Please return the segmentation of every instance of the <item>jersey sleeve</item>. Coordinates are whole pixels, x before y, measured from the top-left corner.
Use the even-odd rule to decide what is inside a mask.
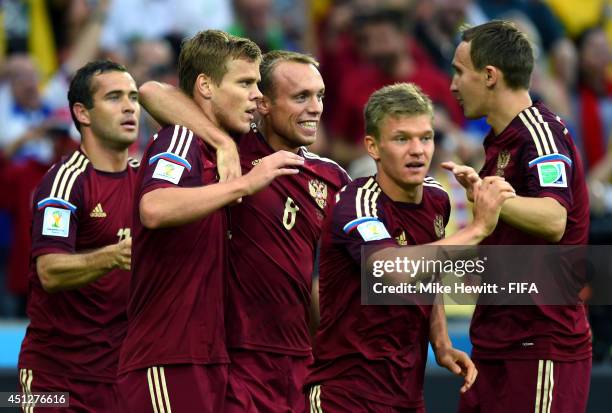
[[[532,138],[527,139],[521,154],[520,169],[526,181],[526,195],[532,197],[552,197],[562,204],[568,210],[572,203],[572,195],[571,184],[573,176],[574,158],[575,154],[571,150],[564,135],[566,130],[561,123],[539,122],[531,121],[528,130]]]
[[[75,253],[76,239],[80,218],[84,208],[83,174],[89,162],[82,154],[75,152],[76,158],[74,155],[68,162],[61,164],[56,164],[43,178],[35,192],[33,202],[33,216],[31,232],[32,238],[32,258],[51,253]]]
[[[202,154],[199,148],[197,138],[191,130],[179,125],[173,125],[163,129],[153,137],[153,142],[149,145],[139,168],[144,170],[141,185],[138,189],[138,199],[148,192],[158,188],[173,187],[193,187],[203,185],[201,171]]]
[[[356,263],[361,263],[361,247],[366,245],[397,246],[385,225],[382,211],[378,211],[377,202],[379,192],[369,190],[362,187],[356,187],[351,185],[339,193],[339,198],[332,214],[332,242],[345,249]]]

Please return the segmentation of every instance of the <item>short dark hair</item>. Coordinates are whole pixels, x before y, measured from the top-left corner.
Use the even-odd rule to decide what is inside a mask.
[[[78,70],[74,75],[71,81],[68,93],[68,99],[71,116],[76,127],[80,132],[81,125],[74,113],[73,108],[76,103],[81,103],[88,109],[93,108],[94,101],[93,96],[96,91],[92,84],[92,78],[100,74],[112,71],[123,72],[127,72],[127,69],[122,65],[109,60],[100,60],[89,62]]]
[[[502,71],[506,83],[510,89],[529,89],[530,80],[534,65],[534,54],[532,46],[526,35],[518,29],[514,23],[501,20],[495,20],[473,27],[466,28],[462,32],[462,41],[470,43],[470,56],[475,69],[481,70],[488,65],[494,66]]]
[[[276,67],[279,63],[286,62],[292,62],[312,65],[318,69],[319,65],[318,61],[313,57],[309,55],[290,51],[276,50],[264,54],[260,67],[260,72],[261,80],[259,84],[259,88],[262,94],[272,99],[274,92],[274,87],[273,74]]]
[[[196,33],[193,37],[183,41],[179,58],[179,86],[189,96],[193,96],[193,89],[197,78],[201,73],[209,76],[215,84],[219,85],[228,69],[227,64],[230,59],[244,59],[250,61],[257,61],[261,59],[261,51],[255,43],[248,39],[232,35],[219,30],[207,30]]]

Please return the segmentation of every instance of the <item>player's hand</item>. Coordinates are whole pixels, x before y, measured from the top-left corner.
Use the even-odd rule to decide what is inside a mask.
[[[473,362],[465,352],[449,347],[449,348],[438,350],[436,353],[436,360],[438,365],[447,369],[457,375],[464,377],[464,382],[460,390],[462,394],[469,390],[475,381],[477,376],[478,372]]]
[[[217,163],[217,168],[220,182],[228,181],[239,177],[242,175],[240,161],[237,147],[233,140],[229,140],[223,145],[218,147],[216,151]]]
[[[127,238],[120,241],[114,245],[114,255],[115,267],[124,270],[131,270],[131,258],[132,238]]]
[[[274,179],[280,176],[287,175],[291,175],[299,173],[298,167],[303,166],[304,160],[301,156],[287,151],[279,151],[271,155],[265,157],[243,178],[247,179],[247,193],[250,195],[255,193],[267,186]]]
[[[443,162],[442,161],[441,166],[445,169],[451,171],[454,175],[457,181],[465,188],[467,197],[470,202],[474,202],[474,193],[473,195],[474,186],[479,183],[481,179],[476,171],[472,168],[468,166],[464,165],[459,165],[451,161]]]
[[[480,226],[484,236],[490,235],[496,227],[503,204],[506,200],[516,197],[515,189],[503,178],[496,176],[488,176],[473,186],[474,196],[474,223]]]

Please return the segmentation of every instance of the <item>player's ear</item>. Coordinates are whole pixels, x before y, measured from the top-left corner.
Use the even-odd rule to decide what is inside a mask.
[[[84,104],[78,102],[73,105],[72,110],[76,119],[77,119],[79,123],[85,126],[89,126],[91,124],[89,111],[85,106]]]
[[[366,150],[371,158],[377,161],[380,159],[378,144],[378,142],[376,138],[370,135],[366,135],[364,139],[364,143]]]
[[[196,79],[194,86],[194,96],[197,92],[197,94],[202,96],[206,99],[210,99],[212,96],[212,79],[208,76],[202,73],[200,73]]]
[[[501,72],[496,67],[491,65],[487,65],[484,69],[485,82],[486,86],[490,88],[494,87],[497,83],[501,74]]]
[[[257,107],[258,111],[262,116],[266,116],[270,111],[271,102],[269,98],[265,95],[261,97],[263,98],[257,100]]]

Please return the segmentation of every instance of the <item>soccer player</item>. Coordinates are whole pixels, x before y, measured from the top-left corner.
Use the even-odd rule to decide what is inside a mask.
[[[70,85],[68,98],[73,120],[81,135],[81,145],[79,149],[53,166],[45,176],[35,192],[33,204],[32,246],[29,278],[28,315],[30,319],[19,357],[19,377],[23,392],[69,392],[70,411],[97,412],[117,412],[117,391],[115,387],[120,344],[126,333],[126,307],[130,278],[132,214],[131,210],[137,163],[128,159],[128,146],[137,139],[139,112],[138,93],[135,82],[123,66],[109,61],[98,61],[87,64],[77,71]],[[48,411],[67,411],[58,407]]]
[[[498,228],[482,243],[505,245],[586,244],[589,224],[589,204],[581,160],[569,134],[561,120],[541,103],[532,101],[528,90],[534,62],[533,50],[526,36],[509,22],[494,21],[465,30],[453,60],[455,72],[451,87],[468,118],[486,117],[491,129],[484,142],[486,159],[480,177],[503,176],[516,190],[518,196],[503,203]],[[494,306],[476,306],[470,330],[474,360],[481,375],[473,389],[462,396],[459,412],[584,412],[587,404],[591,364],[591,336],[584,305],[554,306],[533,305],[528,307]],[[445,167],[453,171],[470,195],[473,184],[481,180],[472,168],[446,162]]]
[[[287,51],[273,51],[264,55],[260,69],[262,98],[259,105],[262,121],[248,133],[238,139],[243,171],[247,173],[265,156],[281,150],[291,151],[304,157],[305,162],[299,174],[276,179],[271,185],[255,195],[243,198],[242,203],[229,208],[231,237],[230,242],[230,270],[227,276],[228,298],[226,320],[229,354],[231,360],[228,393],[225,412],[305,412],[305,402],[302,391],[307,364],[312,360],[309,329],[311,296],[311,280],[316,249],[323,222],[339,190],[350,181],[346,173],[335,163],[311,153],[305,147],[315,141],[323,108],[324,82],[318,70],[318,64],[311,56]],[[148,110],[166,123],[181,121],[192,122],[195,129],[206,120],[198,116],[190,100],[168,87],[153,83],[143,85],[143,103]]]
[[[143,158],[145,162],[137,178],[134,213],[134,269],[128,306],[128,331],[121,350],[119,383],[125,412],[167,412],[171,411],[223,412],[229,359],[225,347],[224,306],[227,219],[222,207],[261,189],[278,176],[300,172],[293,167],[303,165],[303,157],[284,151],[261,159],[249,173],[239,178],[221,183],[217,182],[214,155],[210,148],[189,129],[179,124],[164,128],[154,136]],[[182,44],[179,62],[179,78],[181,89],[191,96],[198,107],[200,116],[225,131],[236,134],[248,132],[260,94],[258,87],[261,52],[252,41],[214,30],[201,32]]]
[[[431,100],[415,85],[403,83],[381,88],[371,96],[365,108],[366,147],[377,166],[377,175],[355,180],[340,193],[339,200],[324,225],[320,261],[320,299],[321,323],[314,342],[314,363],[306,381],[310,412],[424,412],[423,381],[429,340],[432,345],[438,364],[465,378],[462,393],[471,387],[476,375],[474,366],[466,354],[453,348],[447,333],[445,314],[442,305],[368,306],[361,304],[361,247],[368,246],[393,247],[399,245],[474,245],[490,233],[496,224],[501,203],[514,195],[513,189],[501,178],[487,178],[477,188],[473,222],[452,236],[443,238],[450,211],[449,196],[436,181],[426,176],[434,150],[433,111]]]

